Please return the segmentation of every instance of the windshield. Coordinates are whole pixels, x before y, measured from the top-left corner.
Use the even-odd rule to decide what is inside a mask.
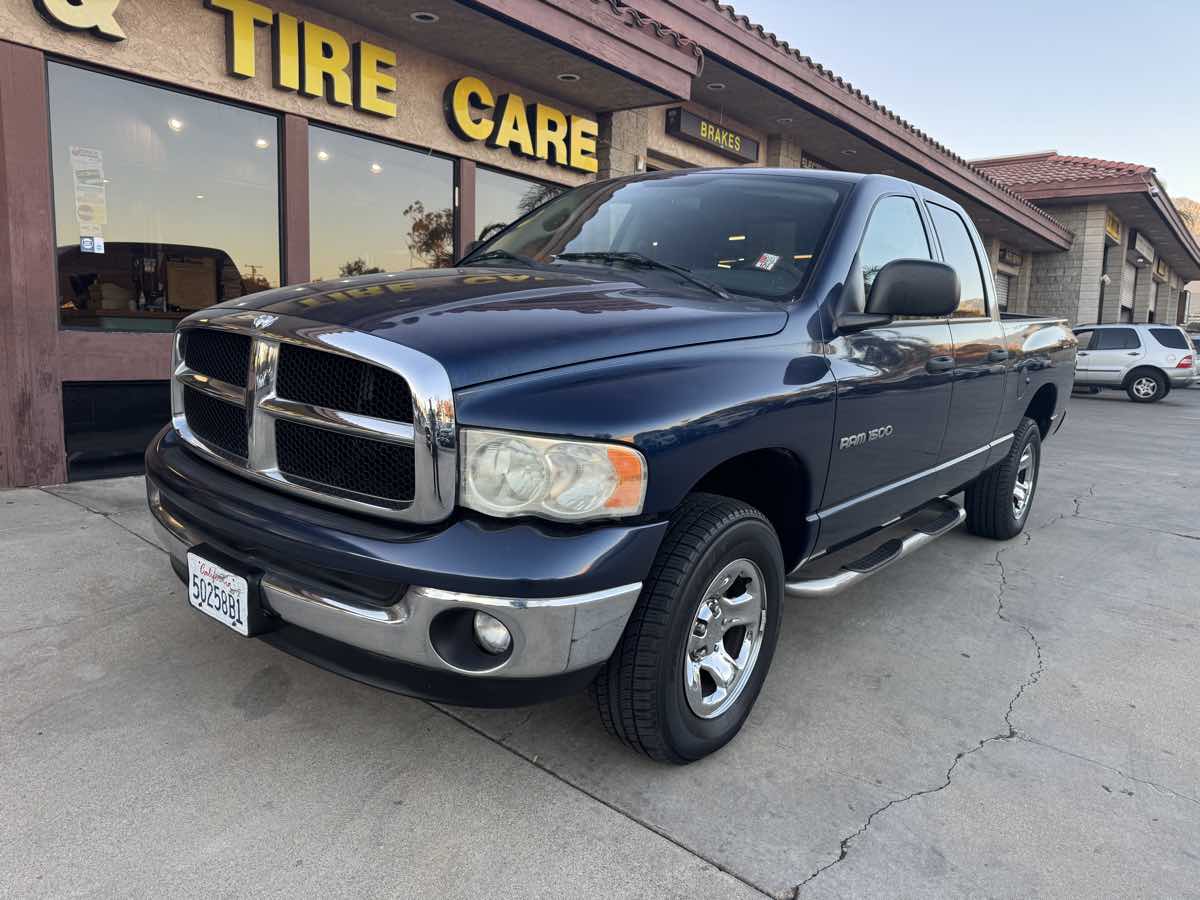
[[[770,299],[790,299],[803,287],[849,184],[819,178],[739,171],[735,173],[705,172],[646,176],[633,180],[588,185],[561,195],[472,252],[467,261],[490,253],[492,259],[510,257],[541,265],[619,265],[630,259],[604,258],[604,254],[632,254],[684,269],[693,276],[730,292]],[[578,254],[598,255],[582,260]]]

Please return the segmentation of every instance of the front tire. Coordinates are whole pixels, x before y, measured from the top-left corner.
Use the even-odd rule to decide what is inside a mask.
[[[604,727],[626,745],[658,761],[682,764],[695,761],[721,748],[739,732],[757,697],[772,660],[780,630],[785,567],[778,539],[767,519],[756,509],[742,502],[710,494],[694,494],[686,499],[674,516],[619,644],[591,687]]]
[[[1160,372],[1149,370],[1134,372],[1126,386],[1126,393],[1132,401],[1139,403],[1152,403],[1157,402],[1163,398],[1167,392],[1168,385],[1165,377]]]
[[[1041,458],[1041,436],[1037,423],[1024,417],[1014,434],[1008,454],[1002,461],[982,474],[966,488],[964,504],[967,512],[966,527],[973,534],[998,540],[1012,539],[1023,531],[1031,510],[1036,490]]]

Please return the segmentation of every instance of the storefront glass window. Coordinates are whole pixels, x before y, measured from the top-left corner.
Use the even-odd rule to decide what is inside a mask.
[[[312,278],[318,280],[363,274],[452,265],[454,252],[453,164],[450,160],[314,126],[310,130],[310,253]]]
[[[476,239],[482,241],[492,237],[512,222],[563,192],[563,187],[525,179],[480,168],[476,174]]]
[[[124,79],[52,62],[48,67],[59,299],[63,326],[112,330],[169,331],[187,313],[280,284],[278,153],[278,121],[275,117]]]

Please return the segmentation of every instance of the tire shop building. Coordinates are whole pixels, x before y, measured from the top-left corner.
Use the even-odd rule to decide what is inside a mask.
[[[1160,322],[1174,301],[1146,287],[1200,277],[1199,253],[1174,233],[1167,196],[1140,174],[1145,191],[1042,197],[996,168],[972,165],[842,79],[714,0],[572,0],[61,0],[0,0],[0,488],[136,471],[142,447],[169,416],[170,333],[179,319],[197,309],[268,288],[373,271],[449,265],[470,246],[558,191],[598,178],[678,167],[744,165],[827,168],[895,174],[949,194],[969,210],[987,241],[1004,308],[1037,312],[1055,307],[1046,260],[1067,260],[1063,285],[1078,277],[1081,310],[1092,302],[1090,290],[1098,209],[1112,209],[1124,228],[1107,265],[1124,277],[1125,248],[1151,250],[1134,275],[1134,314],[1151,303]]]

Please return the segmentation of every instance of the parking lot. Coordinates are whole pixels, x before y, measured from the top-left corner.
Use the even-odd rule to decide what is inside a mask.
[[[1118,393],[1073,398],[1065,428],[1049,445],[1028,533],[1003,545],[956,532],[859,589],[822,602],[790,603],[768,683],[742,735],[721,753],[686,768],[662,767],[629,752],[604,734],[585,695],[533,709],[488,712],[430,705],[356,684],[237,636],[192,610],[150,530],[140,478],[0,493],[0,896],[124,895],[129,896],[777,896],[1197,896],[1200,880],[1200,390],[1187,390],[1152,406],[1135,405]]]

